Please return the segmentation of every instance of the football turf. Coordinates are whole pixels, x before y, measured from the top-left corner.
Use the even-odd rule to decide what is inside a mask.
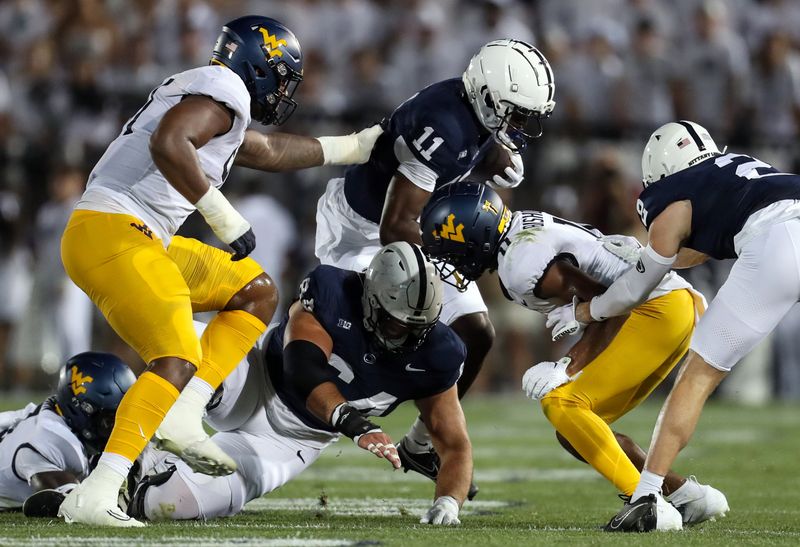
[[[34,546],[55,545],[131,546],[148,544],[172,546],[271,545],[325,546],[346,545],[586,545],[590,544],[721,545],[800,545],[799,406],[742,407],[717,403],[708,405],[693,441],[683,453],[676,469],[720,488],[727,496],[732,510],[726,518],[679,532],[621,536],[602,532],[600,528],[621,506],[614,489],[584,464],[574,460],[560,448],[537,406],[519,396],[481,397],[466,398],[465,406],[474,449],[476,481],[481,489],[474,502],[465,503],[460,528],[431,527],[418,524],[419,517],[432,500],[432,483],[413,473],[392,472],[386,462],[358,449],[347,439],[332,446],[309,470],[276,492],[253,502],[239,516],[209,522],[155,523],[144,529],[112,530],[45,520],[24,519],[20,514],[0,514],[0,545]],[[646,446],[659,406],[655,402],[639,408],[619,422],[616,427]],[[381,422],[395,440],[399,440],[415,415],[413,407],[406,405]]]

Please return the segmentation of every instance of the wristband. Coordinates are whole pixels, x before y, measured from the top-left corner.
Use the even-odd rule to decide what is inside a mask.
[[[208,191],[194,204],[198,212],[202,215],[217,237],[225,244],[229,244],[243,235],[251,228],[249,223],[239,214],[225,197],[214,185],[210,185]]]
[[[380,427],[365,418],[353,407],[346,402],[338,405],[334,410],[331,416],[331,425],[338,431],[353,440],[357,443],[359,438],[363,435],[369,433],[382,431]]]

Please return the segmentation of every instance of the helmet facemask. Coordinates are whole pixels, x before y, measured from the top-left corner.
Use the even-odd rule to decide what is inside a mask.
[[[364,328],[371,333],[382,348],[392,353],[403,353],[417,350],[424,342],[436,322],[428,323],[424,322],[417,324],[405,322],[391,315],[381,304],[376,296],[365,294],[363,304],[365,312],[364,321]]]

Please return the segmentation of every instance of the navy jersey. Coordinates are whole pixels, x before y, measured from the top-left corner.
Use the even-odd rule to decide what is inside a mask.
[[[683,245],[717,259],[735,258],[734,237],[741,231],[747,220],[753,213],[777,201],[800,199],[800,176],[780,172],[766,163],[745,155],[727,154],[708,159],[696,165],[671,175],[653,183],[643,190],[637,203],[637,210],[645,227],[649,229],[654,219],[673,202],[689,200],[692,206],[692,218],[691,235]]]
[[[345,198],[355,212],[374,223],[379,223],[389,183],[402,163],[409,160],[418,162],[435,174],[435,184],[427,185],[425,189],[431,192],[441,185],[461,178],[477,165],[494,143],[491,133],[483,128],[466,96],[464,85],[459,77],[432,84],[418,93],[399,106],[390,117],[387,128],[377,141],[367,163],[349,167],[345,173]],[[416,184],[413,175],[403,173]],[[428,179],[432,173],[426,171],[424,178]],[[400,138],[405,144],[397,142]]]
[[[311,311],[333,340],[333,349],[329,365],[335,375],[334,382],[345,398],[364,415],[385,416],[403,401],[422,399],[444,391],[454,385],[459,378],[466,353],[464,342],[447,326],[438,321],[418,351],[404,353],[389,353],[376,347],[372,335],[363,327],[363,314],[361,301],[363,282],[360,274],[330,266],[319,266],[302,282],[299,296],[304,309]],[[283,383],[283,340],[288,318],[288,313],[278,327],[273,330],[266,347],[266,360],[270,378],[281,400],[308,426],[331,431],[331,427],[306,410],[305,401]]]

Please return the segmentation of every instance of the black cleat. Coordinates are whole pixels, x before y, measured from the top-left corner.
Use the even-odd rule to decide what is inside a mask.
[[[126,511],[129,516],[141,520],[147,520],[144,504],[146,491],[152,486],[159,486],[165,483],[175,473],[177,469],[175,465],[171,465],[166,471],[151,475],[146,475],[135,485]]]
[[[404,472],[406,473],[410,470],[414,471],[436,482],[441,464],[439,456],[433,448],[426,452],[420,453],[411,452],[406,445],[415,442],[404,437],[396,446]],[[479,487],[472,481],[467,496],[470,501],[476,496],[479,491]]]
[[[657,501],[655,495],[650,494],[631,503],[628,498],[623,507],[607,524],[603,529],[607,532],[648,532],[656,530],[657,526]]]
[[[56,518],[59,508],[66,495],[54,489],[45,489],[36,492],[27,498],[24,502],[22,508],[23,513],[26,517],[41,518]]]

